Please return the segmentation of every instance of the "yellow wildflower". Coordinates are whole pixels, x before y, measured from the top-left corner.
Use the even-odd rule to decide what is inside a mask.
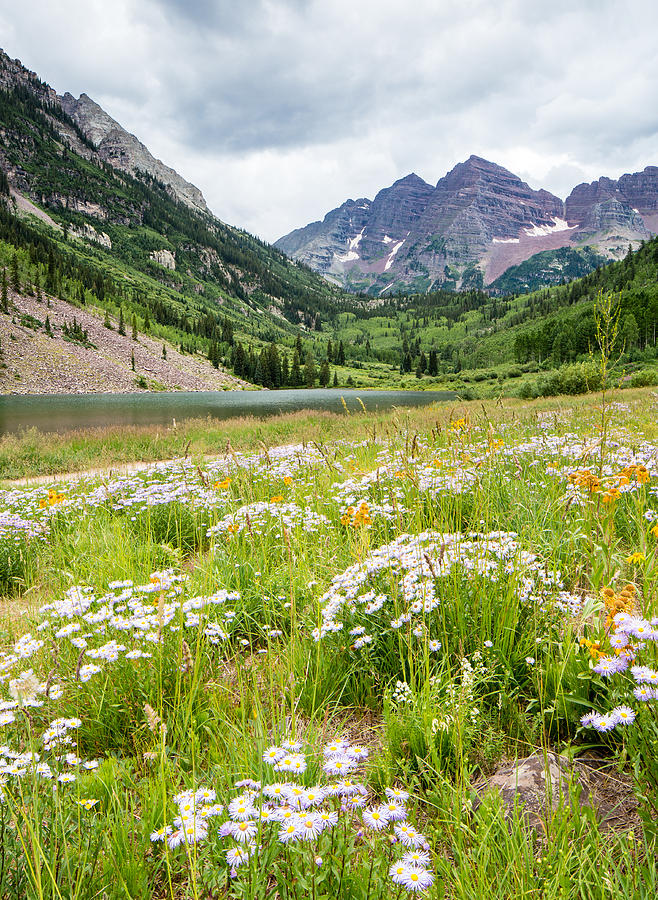
[[[629,563],[634,564],[638,564],[647,560],[644,554],[638,551],[636,551],[627,557],[626,560]]]

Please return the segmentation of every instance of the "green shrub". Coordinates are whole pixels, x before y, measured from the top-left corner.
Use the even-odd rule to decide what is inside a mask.
[[[644,369],[637,372],[633,373],[623,386],[630,388],[636,388],[648,386],[653,386],[658,384],[658,370],[654,369]]]

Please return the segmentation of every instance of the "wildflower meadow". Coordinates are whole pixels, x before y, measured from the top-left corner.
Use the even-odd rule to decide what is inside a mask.
[[[658,422],[656,394],[647,391],[534,406],[517,402],[428,407],[411,419],[398,411],[384,421],[364,412],[350,416],[349,437],[291,441],[241,452],[220,445],[211,457],[180,456],[124,474],[82,474],[29,484],[5,483],[0,492],[0,587],[3,592],[0,658],[0,896],[8,898],[354,898],[651,898],[657,894],[658,760]],[[510,811],[487,781],[497,768],[537,752],[582,762],[628,789],[624,815],[603,809],[596,789],[586,799],[576,781],[532,828],[519,802]]]

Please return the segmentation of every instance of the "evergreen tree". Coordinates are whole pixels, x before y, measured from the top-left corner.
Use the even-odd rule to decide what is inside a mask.
[[[311,388],[314,386],[316,377],[316,371],[312,352],[309,350],[306,355],[304,370],[304,380],[307,388]]]
[[[428,374],[431,376],[438,376],[438,364],[437,353],[435,349],[430,350],[428,368]]]
[[[336,370],[334,370],[333,381],[333,387],[335,388],[339,386],[339,383],[337,374]]]
[[[232,359],[232,367],[235,375],[242,378],[247,378],[247,360],[242,343],[237,343],[234,348]]]
[[[2,278],[1,297],[0,302],[1,308],[4,313],[9,313],[8,298],[8,290],[6,269],[3,268],[2,274]]]
[[[261,352],[257,359],[254,370],[252,380],[256,384],[263,385],[263,379],[262,358],[263,352]]]
[[[290,384],[294,387],[299,387],[302,383],[302,377],[300,363],[300,358],[297,349],[295,349],[290,373]]]
[[[231,321],[225,316],[222,323],[222,342],[232,346],[234,341],[233,332],[233,327]]]
[[[138,336],[137,323],[137,319],[136,314],[133,313],[132,318],[132,340],[137,341]]]
[[[282,375],[281,364],[278,349],[275,343],[271,343],[267,349],[266,356],[269,380],[268,386],[272,388],[280,388],[282,383]]]
[[[150,334],[151,325],[148,308],[145,313],[143,330],[146,334]]]
[[[48,314],[45,321],[45,330],[48,335],[52,336],[52,329],[50,321]]]
[[[167,359],[167,353],[165,344],[163,342],[162,349],[162,359],[165,360]]]
[[[17,251],[14,251],[11,262],[11,283],[12,289],[16,292],[20,292],[21,286]]]
[[[113,328],[110,320],[109,313],[108,309],[105,309],[104,327],[110,330],[113,330]]]
[[[325,359],[322,363],[320,368],[319,377],[319,382],[322,387],[325,388],[328,386],[330,379],[330,373],[328,360]]]
[[[125,324],[123,310],[122,306],[120,306],[119,317],[118,334],[125,336],[126,332],[125,328]]]
[[[326,358],[330,363],[334,362],[334,356],[332,343],[330,338],[328,341]]]
[[[345,366],[345,352],[344,347],[342,339],[339,344],[338,352],[336,358],[336,362],[338,365]]]
[[[134,351],[132,351],[131,354],[131,364],[132,370],[134,373],[135,369],[135,360]]]

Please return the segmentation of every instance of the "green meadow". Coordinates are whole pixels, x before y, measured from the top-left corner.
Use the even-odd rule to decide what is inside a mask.
[[[80,433],[69,439],[34,433],[2,440],[3,475],[90,469],[25,483],[4,481],[0,527],[0,577],[2,586],[0,896],[33,898],[400,897],[653,897],[658,887],[655,853],[658,771],[656,761],[658,470],[655,393],[647,389],[550,401],[472,403],[382,414],[297,414],[263,422],[189,423],[176,430]],[[625,788],[623,805],[603,813],[595,786],[584,803],[575,780],[533,826],[521,805],[505,810],[497,792],[481,788],[497,767],[535,753],[558,752]],[[121,471],[115,464],[139,461],[142,466]]]

